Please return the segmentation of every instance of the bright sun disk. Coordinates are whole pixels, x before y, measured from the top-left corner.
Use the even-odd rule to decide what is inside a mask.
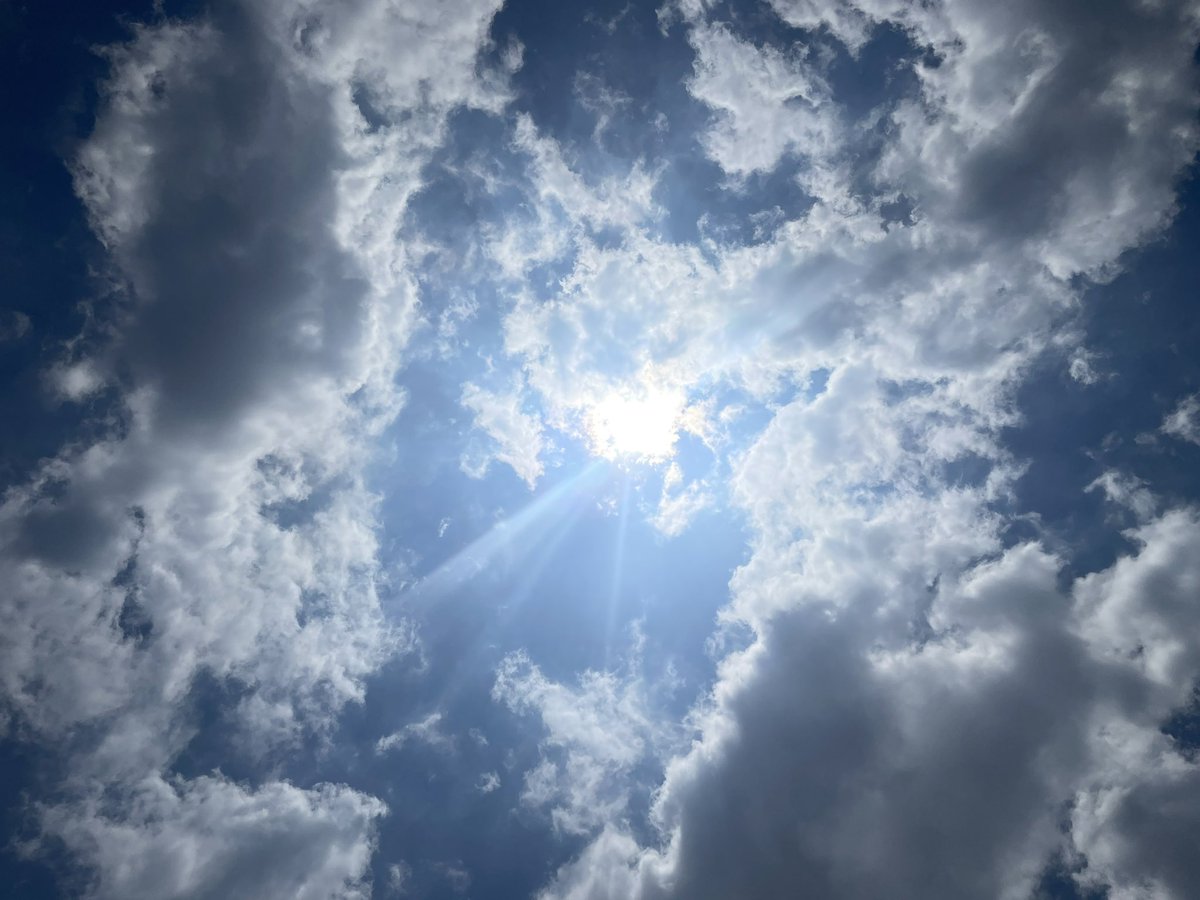
[[[611,393],[593,406],[587,417],[587,429],[595,453],[608,459],[633,458],[646,462],[660,462],[672,456],[677,436],[677,428],[682,405],[678,397],[666,391],[658,390],[634,396],[617,392]]]

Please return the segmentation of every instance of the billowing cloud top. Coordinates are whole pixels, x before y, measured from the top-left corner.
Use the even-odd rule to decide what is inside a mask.
[[[44,54],[68,74],[29,87],[28,131],[5,139],[30,198],[5,217],[13,288],[0,315],[7,393],[0,531],[0,752],[13,772],[2,798],[11,841],[0,868],[22,896],[188,897],[903,898],[1200,897],[1200,707],[1200,329],[1193,305],[1200,14],[1186,1],[1087,3],[849,0],[584,5],[482,0],[217,0],[49,21],[14,9],[21,59]]]

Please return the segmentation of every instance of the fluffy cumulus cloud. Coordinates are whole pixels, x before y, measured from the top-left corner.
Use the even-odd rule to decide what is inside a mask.
[[[368,897],[371,889],[360,879],[374,847],[368,836],[374,820],[386,813],[386,807],[379,801],[342,786],[324,785],[305,791],[284,782],[272,782],[253,792],[216,776],[174,784],[152,776],[133,787],[119,812],[111,813],[90,803],[83,815],[77,810],[52,810],[47,818],[68,848],[96,858],[99,869],[94,883],[110,895],[131,898],[196,898],[290,896],[299,898]]]
[[[689,752],[671,758],[652,813],[662,843],[645,846],[612,821],[578,859],[560,870],[546,897],[684,897],[771,896],[785,889],[826,896],[1028,897],[1055,859],[1078,859],[1081,884],[1110,887],[1113,896],[1189,896],[1199,875],[1186,848],[1195,828],[1191,807],[1197,769],[1159,729],[1172,711],[1184,705],[1200,671],[1186,635],[1194,630],[1195,560],[1200,543],[1195,510],[1173,510],[1134,532],[1137,552],[1063,590],[1058,578],[1062,562],[1036,544],[1003,545],[980,504],[949,490],[930,498],[910,495],[825,529],[782,558],[757,556],[736,578],[732,615],[753,622],[758,636],[752,647],[724,659],[715,691],[700,711],[700,737]]]
[[[575,686],[552,681],[521,651],[507,656],[499,666],[491,696],[520,715],[537,714],[545,730],[538,763],[525,774],[521,802],[526,806],[547,811],[556,829],[567,834],[583,834],[623,816],[630,799],[635,768],[649,756],[655,745],[667,739],[652,714],[646,685],[636,668],[624,680],[611,672],[585,671]]]
[[[172,774],[174,763],[196,735],[200,716],[221,716],[234,759],[267,760],[302,740],[324,738],[340,708],[363,697],[364,678],[407,644],[403,632],[383,618],[375,500],[361,478],[370,440],[403,406],[393,375],[417,316],[416,292],[393,234],[452,108],[504,103],[503,73],[475,67],[495,3],[216,3],[196,19],[134,26],[128,41],[103,50],[109,65],[93,133],[72,160],[75,189],[105,250],[109,289],[50,378],[68,399],[91,398],[92,438],[69,443],[4,495],[0,523],[4,560],[0,682],[10,736],[60,747],[68,776],[56,801],[33,811],[43,835],[58,838],[87,870],[80,883],[90,895],[118,897],[366,896],[365,873],[383,803],[343,786],[299,787],[268,775],[255,785]],[[434,59],[441,76],[431,85],[425,77]]]

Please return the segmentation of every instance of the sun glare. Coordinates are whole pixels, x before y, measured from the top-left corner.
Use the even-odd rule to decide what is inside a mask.
[[[643,462],[661,462],[672,456],[678,433],[678,426],[682,405],[680,398],[666,391],[656,390],[637,395],[614,392],[605,397],[592,408],[587,417],[587,429],[594,453],[610,460],[630,458]]]

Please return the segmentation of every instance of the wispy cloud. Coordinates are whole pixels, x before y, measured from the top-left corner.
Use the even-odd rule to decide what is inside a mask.
[[[383,753],[402,749],[410,743],[420,743],[435,749],[452,752],[454,748],[453,738],[441,730],[442,713],[432,712],[420,720],[406,724],[400,729],[379,739],[376,743],[376,753]]]

